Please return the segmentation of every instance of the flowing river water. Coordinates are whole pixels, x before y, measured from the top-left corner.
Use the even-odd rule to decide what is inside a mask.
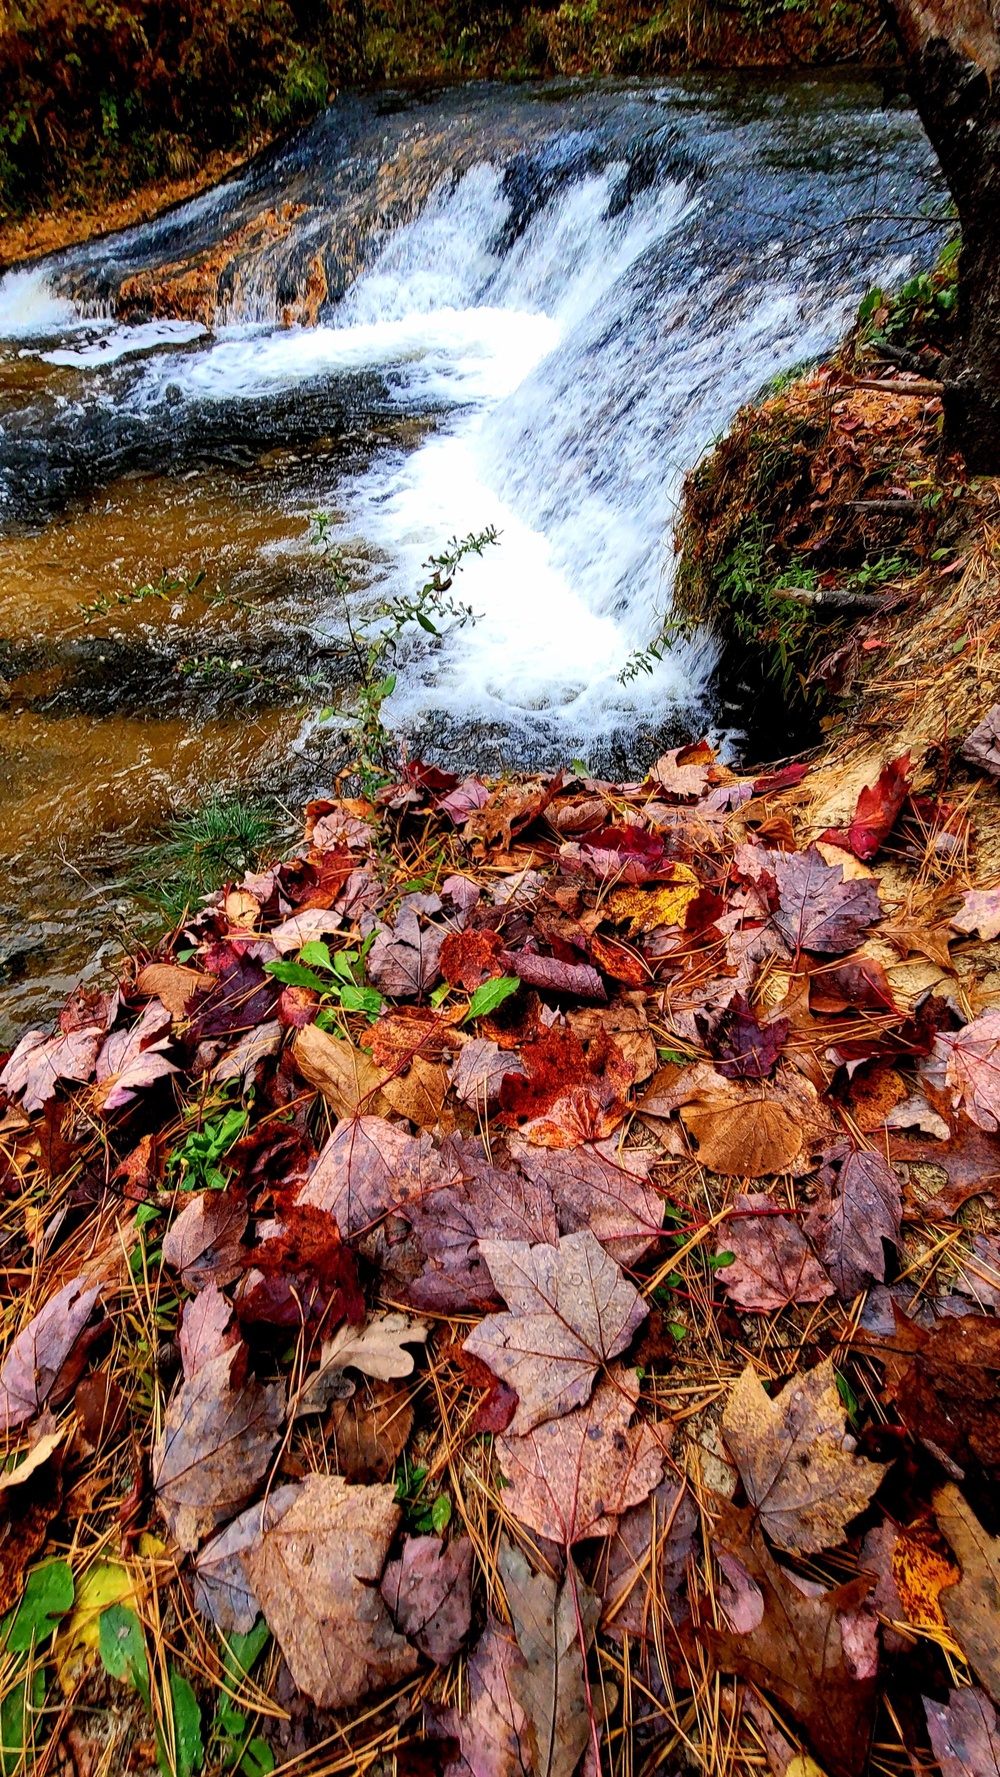
[[[576,757],[615,775],[639,772],[661,745],[714,727],[738,736],[739,711],[712,706],[712,640],[679,642],[650,675],[621,684],[621,670],[670,608],[671,531],[682,478],[742,403],[777,374],[830,348],[867,287],[928,263],[941,236],[939,175],[913,114],[860,79],[832,78],[468,88],[428,95],[346,98],[235,179],[154,221],[7,273],[0,285],[0,1038],[40,1015],[113,953],[115,920],[128,917],[128,855],[168,812],[240,784],[296,799],[327,782],[350,672],[342,604],[310,530],[322,511],[349,577],[355,622],[386,596],[419,587],[422,563],[455,536],[495,525],[500,541],[466,566],[454,589],[478,616],[474,626],[406,643],[388,717],[415,753],[463,769],[550,765]],[[165,596],[115,602],[145,583]]]

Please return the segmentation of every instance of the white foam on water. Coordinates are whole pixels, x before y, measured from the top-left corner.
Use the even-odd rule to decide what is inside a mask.
[[[106,331],[96,333],[78,345],[59,347],[39,354],[42,360],[51,364],[89,370],[97,370],[130,356],[157,350],[162,347],[190,343],[206,334],[207,330],[202,324],[168,319],[159,319],[143,323],[116,325],[109,319],[104,325]],[[90,327],[102,325],[92,322],[80,324]]]
[[[78,311],[71,301],[56,294],[51,287],[45,269],[29,267],[6,272],[0,279],[0,339],[15,339],[49,335],[60,331],[78,319]]]

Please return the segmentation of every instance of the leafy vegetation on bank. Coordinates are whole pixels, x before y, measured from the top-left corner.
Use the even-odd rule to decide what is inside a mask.
[[[129,0],[118,8],[97,0],[14,0],[0,14],[0,206],[17,213],[53,196],[93,201],[114,196],[151,180],[190,175],[209,153],[254,144],[313,115],[338,87],[422,78],[525,77],[547,74],[659,72],[676,67],[831,62],[887,54],[874,0],[841,0],[831,8],[813,0],[700,0],[665,0],[573,0],[528,6],[521,0],[442,0],[430,7],[405,0],[211,0]]]

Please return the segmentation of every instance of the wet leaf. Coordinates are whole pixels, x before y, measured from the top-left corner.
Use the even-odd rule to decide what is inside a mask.
[[[204,1751],[201,1729],[201,1709],[191,1683],[172,1665],[169,1669],[169,1684],[173,1721],[172,1750],[175,1757],[169,1761],[172,1767],[171,1777],[189,1777],[202,1766]]]
[[[984,1013],[957,1032],[940,1032],[935,1039],[934,1056],[946,1059],[946,1081],[956,1107],[961,1106],[970,1120],[983,1130],[993,1133],[1000,1129],[1000,1011],[992,1010]]]
[[[193,1595],[196,1607],[226,1635],[249,1633],[259,1614],[260,1608],[241,1557],[258,1546],[264,1530],[276,1523],[298,1496],[297,1485],[284,1485],[268,1491],[262,1500],[249,1507],[204,1544],[193,1564]]]
[[[324,1430],[332,1467],[351,1482],[385,1481],[391,1476],[397,1460],[407,1443],[413,1426],[414,1412],[410,1389],[404,1384],[364,1381],[349,1398],[333,1400]]]
[[[772,866],[779,890],[779,907],[772,917],[777,930],[795,951],[804,950],[824,954],[841,954],[855,947],[882,912],[876,883],[870,879],[845,880],[841,866],[828,866],[813,846],[804,853],[774,853]]]
[[[10,1654],[27,1653],[38,1643],[47,1640],[73,1606],[75,1591],[72,1569],[66,1560],[55,1560],[33,1569],[29,1576],[19,1606],[8,1614],[0,1625],[0,1644]]]
[[[8,1611],[18,1597],[26,1568],[35,1555],[44,1548],[49,1526],[60,1510],[63,1500],[62,1453],[59,1447],[65,1434],[61,1429],[44,1433],[21,1461],[12,1469],[0,1473],[0,1615]]]
[[[515,952],[505,950],[501,952],[500,961],[507,976],[513,976],[541,991],[603,1001],[608,997],[599,972],[588,963],[573,963],[525,949]]]
[[[736,1196],[733,1207],[738,1213],[727,1221],[716,1253],[732,1252],[733,1263],[717,1268],[716,1275],[733,1304],[752,1313],[781,1309],[792,1302],[817,1302],[833,1294],[833,1285],[809,1247],[796,1218],[782,1213],[774,1198],[765,1193]]]
[[[560,1233],[568,1234],[589,1228],[611,1256],[622,1266],[632,1266],[661,1235],[665,1205],[663,1197],[650,1180],[650,1170],[659,1157],[655,1149],[621,1149],[613,1140],[571,1148],[540,1150],[513,1137],[510,1151],[528,1177],[552,1194]]]
[[[896,1373],[888,1378],[887,1388],[906,1427],[940,1459],[955,1464],[961,1473],[978,1463],[995,1479],[1000,1481],[1000,1323],[992,1316],[970,1315],[944,1318],[926,1331],[914,1326],[905,1330],[916,1348],[907,1360],[897,1359]]]
[[[756,1178],[785,1172],[802,1150],[802,1132],[790,1116],[774,1099],[757,1096],[749,1096],[734,1102],[704,1102],[682,1106],[682,1120],[698,1142],[698,1159],[705,1167],[724,1176]]]
[[[48,1037],[41,1031],[30,1031],[21,1038],[0,1075],[0,1084],[11,1097],[20,1097],[25,1111],[31,1113],[39,1111],[55,1092],[60,1080],[86,1082],[92,1077],[104,1036],[103,1026],[90,1026]]]
[[[457,1739],[461,1748],[460,1757],[444,1766],[443,1777],[522,1777],[534,1767],[534,1736],[517,1692],[517,1681],[526,1669],[512,1630],[491,1617],[468,1662],[469,1711],[461,1717],[453,1707],[434,1711],[429,1726],[432,1733]]]
[[[233,1307],[213,1282],[196,1297],[184,1304],[178,1339],[184,1378],[189,1381],[206,1362],[236,1347],[240,1342],[240,1335],[233,1321]]]
[[[325,1709],[337,1709],[412,1674],[418,1661],[415,1649],[395,1632],[378,1589],[387,1552],[401,1515],[391,1485],[349,1487],[341,1477],[310,1474],[300,1486],[297,1498],[245,1559],[246,1570],[265,1617],[299,1688]]]
[[[609,1136],[624,1118],[626,1093],[634,1078],[634,1070],[611,1039],[604,1035],[590,1044],[587,1052],[572,1032],[553,1027],[521,1049],[527,1077],[508,1076],[501,1085],[499,1123],[517,1129],[526,1140],[548,1147],[573,1147],[584,1141],[599,1141]]]
[[[281,991],[280,983],[266,974],[260,960],[228,944],[219,944],[211,954],[211,971],[216,977],[216,984],[196,1000],[191,1018],[190,1033],[192,1041],[201,1041],[208,1037],[238,1035],[272,1019]]]
[[[345,1317],[356,1322],[363,1318],[364,1306],[354,1253],[343,1244],[336,1220],[329,1212],[301,1199],[284,1210],[271,1236],[244,1254],[248,1271],[235,1303],[241,1323],[264,1323],[292,1328],[322,1323],[329,1328]]]
[[[862,1579],[817,1596],[806,1595],[769,1553],[753,1514],[725,1506],[716,1529],[717,1547],[738,1561],[761,1596],[759,1621],[746,1633],[707,1628],[702,1631],[720,1670],[740,1675],[765,1692],[773,1695],[805,1732],[824,1771],[831,1777],[858,1777],[866,1767],[877,1699],[876,1679],[857,1680],[845,1643],[844,1619],[863,1600],[870,1582]]]
[[[994,778],[1000,777],[1000,705],[994,705],[966,738],[960,750],[961,757],[971,763],[978,765]]]
[[[885,1277],[884,1239],[895,1245],[899,1243],[902,1212],[902,1191],[896,1172],[878,1152],[831,1150],[820,1172],[820,1198],[806,1220],[806,1230],[841,1299],[852,1300],[864,1287]]]
[[[81,1276],[61,1288],[13,1340],[0,1367],[0,1432],[11,1432],[35,1416],[48,1398],[63,1366],[83,1332],[101,1293],[101,1286]]]
[[[600,1605],[599,1597],[585,1584],[570,1558],[562,1582],[544,1573],[534,1574],[522,1552],[504,1543],[500,1549],[499,1565],[523,1664],[512,1673],[510,1684],[531,1728],[535,1757],[531,1768],[541,1777],[572,1777],[594,1735],[593,1709],[588,1693],[584,1659],[593,1641]]]
[[[788,1020],[780,1017],[762,1025],[742,994],[736,994],[724,1013],[713,1037],[713,1052],[718,1056],[717,1069],[721,1076],[732,1079],[759,1080],[771,1077],[789,1031]]]
[[[1000,1702],[1000,1539],[989,1537],[954,1484],[949,1483],[934,1494],[933,1502],[939,1526],[961,1565],[961,1579],[941,1591],[941,1603],[948,1622],[976,1675],[996,1704]]]
[[[448,1073],[443,1063],[431,1061],[422,1055],[416,1055],[404,1073],[392,1074],[383,1081],[382,1096],[388,1107],[399,1116],[407,1119],[421,1128],[435,1129],[440,1120],[449,1083]]]
[[[629,921],[629,935],[649,932],[660,926],[682,925],[688,907],[700,892],[701,884],[697,874],[686,864],[674,864],[669,881],[650,887],[625,887],[616,889],[603,904],[607,919],[619,924]]]
[[[649,773],[650,780],[665,793],[684,800],[703,795],[709,783],[709,771],[715,755],[708,742],[703,741],[667,752],[656,760]]]
[[[495,1283],[512,1312],[488,1316],[465,1340],[465,1349],[481,1359],[517,1392],[520,1401],[510,1431],[521,1436],[545,1420],[560,1416],[588,1401],[599,1367],[623,1351],[648,1313],[646,1304],[590,1231],[563,1236],[556,1247],[494,1240],[481,1241],[480,1248]]]
[[[932,1749],[942,1777],[1000,1777],[1000,1731],[995,1710],[987,1697],[979,1689],[965,1687],[950,1692],[947,1706],[924,1697],[923,1702]]]
[[[334,1216],[345,1239],[368,1230],[405,1197],[418,1201],[456,1179],[456,1169],[444,1161],[425,1132],[414,1138],[403,1127],[376,1116],[363,1116],[340,1125],[321,1152],[315,1171],[300,1194],[299,1204],[313,1204]]]
[[[504,1493],[505,1508],[539,1535],[568,1547],[586,1538],[612,1534],[618,1517],[647,1497],[662,1477],[665,1449],[664,1435],[645,1422],[629,1428],[640,1394],[635,1372],[617,1364],[595,1389],[587,1405],[533,1427],[525,1436],[513,1435],[516,1423],[495,1441],[496,1456],[508,1483]]]
[[[164,1261],[177,1271],[185,1288],[196,1291],[212,1283],[223,1286],[235,1280],[244,1268],[245,1250],[241,1240],[248,1224],[247,1199],[239,1188],[221,1191],[211,1190],[196,1194],[173,1223],[163,1239],[162,1248]]]
[[[148,1687],[148,1660],[141,1623],[135,1612],[126,1605],[115,1602],[102,1611],[99,1621],[99,1653],[104,1668],[111,1677],[121,1682],[133,1682],[133,1673],[138,1674],[140,1684],[144,1677]]]
[[[215,984],[214,978],[200,970],[175,964],[147,963],[136,978],[135,991],[140,996],[158,1000],[174,1017],[182,1017],[194,995],[212,988]]]
[[[911,758],[909,752],[884,766],[875,784],[863,788],[859,794],[854,815],[847,831],[829,829],[821,835],[823,841],[844,848],[865,862],[871,859],[891,832],[908,794],[912,780]]]
[[[479,1246],[482,1237],[533,1243],[555,1243],[559,1231],[551,1195],[545,1182],[514,1168],[504,1170],[489,1163],[480,1143],[449,1140],[444,1150],[455,1169],[455,1182],[424,1197],[414,1197],[399,1206],[409,1221],[425,1262],[422,1271],[404,1289],[405,1298],[416,1307],[439,1313],[460,1312],[496,1301],[497,1289]]]
[[[180,1548],[192,1552],[209,1532],[244,1508],[266,1471],[284,1413],[284,1385],[263,1386],[252,1379],[244,1379],[245,1347],[239,1346],[210,1358],[175,1393],[166,1410],[163,1432],[152,1453],[152,1481],[162,1515]]]
[[[476,1038],[462,1046],[451,1072],[452,1085],[459,1100],[474,1110],[484,1111],[498,1101],[503,1080],[507,1073],[525,1074],[524,1066],[517,1054],[501,1050],[498,1045],[485,1038]]]
[[[498,960],[504,944],[498,933],[487,928],[451,933],[445,938],[441,948],[440,965],[442,975],[449,984],[463,989],[471,993],[487,979],[502,977],[504,972]]]
[[[406,1537],[400,1559],[388,1563],[381,1582],[381,1594],[398,1628],[434,1665],[446,1666],[464,1641],[471,1623],[471,1575],[473,1551],[471,1540],[465,1536],[445,1546],[437,1536]]]
[[[864,1510],[883,1477],[884,1468],[856,1455],[846,1431],[846,1415],[837,1387],[832,1360],[826,1359],[807,1374],[792,1378],[774,1401],[766,1393],[749,1363],[733,1388],[721,1423],[724,1439],[737,1464],[748,1497],[769,1536],[781,1548],[800,1554],[815,1553],[842,1543],[847,1524]]]
[[[401,906],[394,928],[378,933],[368,955],[366,966],[369,982],[383,994],[392,998],[415,998],[433,987],[440,974],[439,959],[445,933],[438,927],[421,928],[418,912],[412,907]]]
[[[643,1501],[625,1513],[602,1546],[594,1576],[594,1586],[602,1598],[601,1630],[619,1642],[625,1634],[640,1643],[652,1643],[659,1639],[661,1612],[677,1622],[688,1562],[695,1552],[698,1526],[698,1510],[690,1490],[666,1479]]]

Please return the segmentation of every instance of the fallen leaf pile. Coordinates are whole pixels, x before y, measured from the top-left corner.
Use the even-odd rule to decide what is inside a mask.
[[[835,1777],[938,1767],[943,1777],[996,1774],[1000,1752],[1000,987],[991,948],[1000,933],[1000,888],[955,848],[956,802],[936,804],[918,758],[884,759],[846,814],[818,819],[805,766],[742,781],[702,743],[662,757],[642,784],[614,785],[579,775],[492,784],[413,764],[376,799],[311,803],[299,853],[215,892],[109,992],[76,993],[53,1031],[29,1031],[0,1071],[7,1335],[0,1370],[2,1617],[1,1769],[218,1771],[443,1772],[449,1777],[545,1777],[687,1768]]]

